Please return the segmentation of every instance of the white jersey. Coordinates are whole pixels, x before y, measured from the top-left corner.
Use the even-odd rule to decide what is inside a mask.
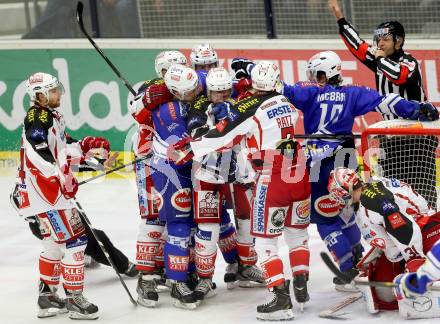
[[[371,182],[362,190],[361,202],[357,211],[356,220],[364,238],[368,243],[378,246],[382,246],[386,256],[391,262],[397,262],[403,259],[407,260],[417,257],[424,257],[421,231],[415,220],[419,217],[429,215],[434,212],[428,208],[426,200],[420,195],[413,191],[409,185],[395,179],[373,177]]]
[[[258,165],[258,169],[265,170],[272,170],[275,166],[280,169],[284,157],[280,154],[280,145],[286,140],[292,139],[294,134],[294,126],[298,118],[298,114],[295,108],[288,101],[284,96],[275,93],[271,93],[267,95],[259,97],[250,97],[243,100],[238,103],[231,108],[231,121],[223,130],[213,129],[199,139],[191,142],[191,147],[196,158],[201,157],[214,151],[224,151],[239,143],[242,139],[246,139],[246,145],[250,155],[250,159]]]
[[[60,210],[73,208],[74,204],[70,199],[66,199],[61,192],[61,183],[63,179],[60,171],[65,165],[69,165],[68,159],[79,162],[82,152],[79,143],[71,143],[65,132],[65,123],[61,114],[56,110],[34,106],[29,109],[25,118],[22,136],[22,144],[19,175],[19,185],[20,203],[19,210],[20,214],[26,217],[53,210]]]

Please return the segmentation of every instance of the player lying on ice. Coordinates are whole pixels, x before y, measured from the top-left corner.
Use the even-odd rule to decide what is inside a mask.
[[[364,295],[368,312],[375,313],[381,310],[389,310],[398,309],[403,316],[409,318],[427,318],[440,316],[440,306],[437,301],[440,296],[438,291],[426,292],[426,282],[438,277],[438,273],[432,271],[432,267],[439,264],[431,252],[429,260],[434,261],[431,266],[424,266],[418,273],[420,277],[420,290],[414,280],[415,276],[399,275],[405,271],[416,271],[425,260],[425,254],[433,248],[436,254],[439,248],[432,247],[440,237],[440,215],[429,209],[426,200],[408,185],[395,179],[379,177],[372,177],[370,183],[364,183],[354,170],[346,168],[336,168],[329,177],[328,187],[331,199],[338,203],[342,210],[342,214],[354,212],[356,221],[370,249],[357,266],[361,273],[355,279],[369,281],[395,281],[400,284],[402,289],[396,289],[397,300],[391,288],[359,286]],[[418,302],[407,298],[416,295],[424,295]]]

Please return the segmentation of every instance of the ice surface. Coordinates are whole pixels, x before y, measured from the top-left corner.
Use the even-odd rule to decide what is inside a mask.
[[[133,307],[115,274],[111,268],[103,266],[97,269],[86,270],[85,295],[88,299],[99,306],[100,314],[99,323],[140,323],[159,324],[163,323],[184,324],[256,323],[255,315],[257,304],[267,301],[270,296],[265,288],[249,289],[238,288],[228,291],[223,281],[225,263],[220,254],[217,259],[217,270],[214,280],[217,284],[217,295],[209,299],[193,312],[172,307],[168,293],[160,294],[159,308],[149,309],[139,306]],[[26,223],[18,216],[9,204],[9,194],[14,180],[13,177],[0,177],[0,208],[1,212],[0,223],[0,323],[73,323],[66,315],[45,319],[37,319],[38,269],[38,257],[41,248],[39,242],[31,233]],[[119,180],[115,179],[97,183],[92,183],[81,186],[78,198],[94,226],[105,231],[116,246],[133,260],[139,220],[137,206],[137,195],[133,180]],[[306,305],[304,313],[300,313],[298,305],[294,303],[295,318],[294,322],[313,324],[338,321],[318,318],[319,312],[345,297],[347,293],[336,292],[333,287],[331,274],[319,257],[319,252],[325,249],[314,226],[310,226],[310,235],[311,264],[309,288],[311,299]],[[375,316],[369,315],[365,311],[361,300],[347,308],[347,323],[365,323],[406,322],[395,312],[382,313]],[[124,277],[134,297],[138,297],[135,290],[137,279]],[[288,261],[287,248],[281,240],[281,254],[286,266]],[[435,323],[437,320],[420,320],[416,323]],[[285,266],[285,273],[291,273]]]

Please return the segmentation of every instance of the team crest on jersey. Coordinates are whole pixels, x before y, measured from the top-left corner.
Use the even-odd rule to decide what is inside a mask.
[[[191,210],[192,201],[191,196],[191,189],[187,188],[183,188],[174,193],[171,198],[171,203],[174,208],[182,212],[190,212]]]
[[[337,216],[340,212],[340,207],[339,203],[335,201],[330,199],[329,195],[319,197],[315,202],[314,205],[315,210],[321,215],[327,217],[333,217]]]

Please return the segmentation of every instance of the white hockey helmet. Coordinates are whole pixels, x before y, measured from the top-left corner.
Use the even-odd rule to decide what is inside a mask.
[[[187,64],[187,60],[186,58],[181,52],[177,51],[163,51],[156,56],[155,61],[155,70],[159,78],[163,78],[162,71],[163,70],[168,70],[169,67],[173,64],[178,64],[185,65]]]
[[[183,100],[186,94],[196,90],[199,86],[199,82],[197,73],[192,69],[188,67],[178,64],[172,64],[168,69],[164,77],[165,83],[170,92],[180,100]]]
[[[206,82],[207,90],[210,91],[221,91],[228,90],[232,89],[232,78],[228,71],[224,68],[222,67],[218,67],[220,68],[214,68],[209,71],[206,78]]]
[[[190,58],[193,68],[197,65],[206,65],[211,64],[218,63],[218,57],[216,51],[212,48],[210,44],[200,44],[193,47],[190,54]]]
[[[317,72],[324,72],[327,78],[328,79],[341,74],[341,60],[339,56],[335,52],[331,51],[324,51],[316,54],[309,59],[307,66],[307,76],[310,81],[317,81]]]
[[[37,93],[43,94],[48,101],[49,99],[49,92],[50,90],[58,88],[61,94],[64,94],[64,88],[57,78],[49,74],[41,72],[38,72],[31,75],[27,80],[25,84],[26,90],[32,101],[37,101]]]
[[[277,87],[280,82],[280,69],[276,64],[271,61],[261,61],[255,65],[251,72],[252,87],[257,90],[264,91],[274,91]]]

